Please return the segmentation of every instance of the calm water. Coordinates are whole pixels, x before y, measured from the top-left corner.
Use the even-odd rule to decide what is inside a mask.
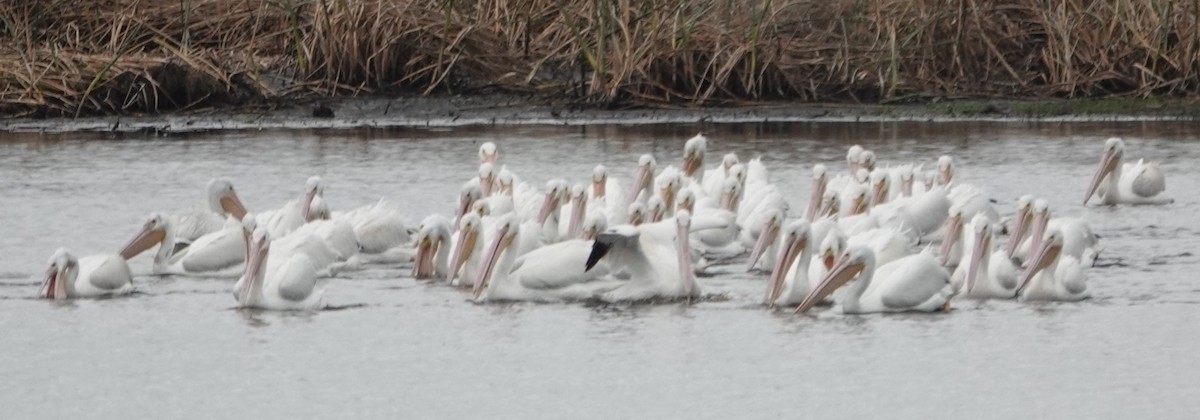
[[[1196,282],[1200,195],[1200,128],[1182,123],[965,123],[955,124],[842,123],[700,126],[614,126],[481,128],[373,131],[274,131],[201,134],[164,138],[99,134],[0,134],[0,195],[4,196],[0,268],[0,418],[163,418],[430,417],[505,418],[766,418],[771,417],[888,418],[1191,418],[1200,408],[1200,285]],[[459,184],[476,173],[478,143],[496,141],[504,163],[526,180],[542,184],[553,175],[584,183],[598,161],[628,181],[638,155],[651,152],[662,165],[680,162],[683,140],[702,129],[709,134],[710,166],[725,152],[762,156],[797,214],[804,209],[811,165],[821,161],[841,170],[845,147],[858,142],[876,151],[883,165],[952,154],[958,159],[961,179],[984,186],[1008,213],[1017,197],[1028,192],[1051,199],[1056,214],[1086,217],[1103,238],[1102,266],[1088,271],[1092,300],[1071,304],[958,303],[953,313],[937,315],[845,316],[824,312],[808,317],[769,312],[756,305],[765,288],[765,277],[741,273],[742,264],[714,268],[717,276],[701,279],[705,291],[730,298],[688,305],[596,307],[575,304],[474,305],[456,290],[416,283],[403,268],[374,268],[327,281],[326,301],[351,308],[305,315],[234,311],[232,280],[150,276],[150,255],[131,261],[140,294],[126,298],[57,303],[33,299],[48,256],[61,245],[81,254],[118,251],[149,213],[203,205],[203,187],[212,176],[230,177],[250,210],[270,208],[301,194],[307,176],[323,175],[332,208],[348,209],[386,197],[418,220],[430,213],[452,211]],[[1128,155],[1162,161],[1175,204],[1162,207],[1083,208],[1079,203],[1103,142],[1110,134],[1127,137]]]

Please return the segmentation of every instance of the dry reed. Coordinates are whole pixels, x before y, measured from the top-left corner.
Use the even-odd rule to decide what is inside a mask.
[[[652,2],[628,0],[432,0],[105,0],[81,3],[62,0],[4,2],[0,7],[0,115],[67,115],[146,112],[281,100],[307,95],[508,91],[569,95],[591,103],[735,103],[770,99],[896,101],[941,97],[1019,97],[1178,96],[1200,94],[1200,0],[829,0],[669,0]]]

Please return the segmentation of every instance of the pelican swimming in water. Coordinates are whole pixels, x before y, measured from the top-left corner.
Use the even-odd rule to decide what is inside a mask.
[[[1064,244],[1064,235],[1061,230],[1051,229],[1047,233],[1035,256],[1022,274],[1018,292],[1022,300],[1076,301],[1088,298],[1089,294],[1086,284],[1084,269],[1077,259],[1063,252]]]
[[[78,259],[65,248],[59,248],[51,257],[39,293],[40,298],[59,300],[124,295],[132,293],[134,289],[132,285],[132,276],[126,260],[121,255],[111,254],[91,255]]]
[[[953,272],[951,280],[960,296],[973,299],[1010,299],[1015,297],[1020,268],[1007,255],[1006,251],[995,248],[993,243],[994,235],[992,223],[984,213],[978,213],[971,222],[971,240],[964,240],[965,244],[961,261]]]
[[[842,312],[846,314],[858,314],[888,312],[927,312],[945,310],[954,294],[949,275],[937,262],[933,256],[923,252],[900,259],[888,264],[876,267],[874,252],[863,246],[855,246],[847,249],[837,264],[821,282],[809,294],[797,308],[795,313],[804,313],[834,291],[857,277],[857,281],[851,284],[840,302]]]
[[[769,287],[765,304],[769,306],[788,306],[800,304],[814,286],[811,282],[809,276],[809,268],[812,258],[808,245],[811,238],[809,222],[798,220],[790,223],[785,227],[779,251],[768,283]]]
[[[274,253],[269,231],[264,228],[257,228],[250,237],[249,257],[242,276],[234,287],[234,296],[239,308],[252,308],[272,310],[314,310],[324,308],[324,303],[322,299],[323,291],[316,289],[317,273],[318,269],[307,254],[295,248],[280,248]]]
[[[172,219],[161,213],[154,213],[148,218],[143,227],[123,252],[133,257],[156,245],[159,249],[155,254],[152,269],[153,274],[182,273],[213,273],[236,268],[246,260],[245,237],[250,233],[244,229],[243,222],[231,217],[227,219],[225,226],[221,229],[198,238],[189,246],[181,248],[176,246],[177,237]]]
[[[293,199],[284,204],[281,208],[257,213],[258,225],[264,227],[270,231],[273,238],[280,238],[303,226],[310,218],[309,212],[312,207],[313,198],[324,194],[324,182],[320,177],[314,175],[306,181],[304,196],[298,200]]]
[[[247,211],[237,195],[231,182],[223,178],[214,178],[206,185],[208,209],[192,209],[179,212],[172,217],[174,226],[176,226],[176,245],[186,246],[202,236],[221,230],[225,225],[227,216],[231,216],[240,221]]]
[[[703,166],[707,148],[707,138],[702,134],[698,134],[686,141],[684,149],[684,156],[681,170],[684,176],[689,178],[696,182],[700,182],[703,175],[700,170]]]
[[[626,283],[615,289],[596,296],[600,300],[608,302],[627,301],[640,301],[658,298],[674,299],[683,298],[691,299],[701,296],[700,286],[695,280],[689,248],[689,232],[692,228],[691,213],[682,210],[672,219],[636,227],[625,225],[612,228],[597,237],[586,261],[586,270],[592,270],[603,258],[612,270],[623,270],[630,277]]]
[[[585,266],[592,249],[592,241],[573,239],[542,247],[519,256],[513,247],[523,233],[518,219],[511,215],[505,215],[498,223],[473,289],[473,298],[477,301],[550,301],[587,299],[599,292],[617,287],[620,283],[599,280],[606,272],[602,270],[589,271]]]
[[[1068,217],[1051,217],[1048,201],[1042,199],[1036,199],[1032,204],[1029,240],[1022,242],[1016,253],[1016,258],[1024,262],[1040,248],[1042,239],[1048,230],[1060,230],[1064,237],[1064,244],[1062,251],[1087,267],[1093,266],[1101,250],[1099,243],[1099,238],[1086,222],[1078,218]]]
[[[1132,164],[1122,164],[1125,147],[1123,140],[1115,137],[1106,141],[1102,157],[1085,195],[1084,204],[1088,202],[1094,194],[1099,193],[1103,205],[1131,204],[1173,204],[1174,200],[1164,195],[1165,187],[1165,177],[1158,165],[1141,159]]]
[[[430,215],[420,225],[416,237],[416,244],[417,250],[414,259],[413,276],[417,279],[445,279],[449,270],[448,263],[451,250],[451,242],[450,223],[448,219],[440,215]]]
[[[447,284],[465,286],[478,277],[478,270],[481,265],[484,241],[481,237],[486,230],[481,217],[474,213],[469,213],[460,219],[457,239],[454,243],[454,250],[450,262],[450,270],[446,280]],[[465,279],[455,284],[455,278]]]

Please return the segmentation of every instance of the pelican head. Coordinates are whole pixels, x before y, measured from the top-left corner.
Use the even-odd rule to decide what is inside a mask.
[[[859,169],[864,169],[868,171],[874,171],[876,168],[876,156],[874,152],[870,150],[864,150],[859,157]]]
[[[480,186],[474,179],[464,184],[460,190],[458,207],[455,212],[455,220],[454,224],[457,226],[462,217],[473,209],[474,204],[482,198],[483,194]]]
[[[726,210],[736,212],[741,199],[742,191],[742,184],[735,179],[731,178],[726,178],[723,183],[721,191],[720,208]]]
[[[812,182],[810,198],[805,218],[810,222],[816,219],[828,184],[828,179],[826,167],[822,164],[816,164],[812,170]]]
[[[779,257],[776,261],[768,283],[770,285],[765,304],[773,307],[775,301],[783,290],[783,286],[788,273],[798,257],[802,255],[807,246],[811,236],[809,223],[802,220],[790,222],[783,230],[783,239],[781,243],[783,247],[779,252]]]
[[[707,138],[702,134],[698,134],[685,143],[684,152],[684,160],[682,166],[683,175],[690,177],[695,177],[698,171],[702,166],[706,151]]]
[[[314,175],[307,179],[305,189],[305,198],[301,207],[302,213],[302,217],[305,221],[310,220],[309,211],[313,199],[317,196],[322,196],[324,192],[324,183],[321,177]]]
[[[657,181],[659,192],[659,196],[664,202],[666,210],[674,206],[677,192],[682,189],[682,174],[673,168],[669,167],[659,176]]]
[[[667,206],[661,197],[656,195],[651,197],[648,201],[646,206],[647,208],[647,219],[644,223],[654,223],[662,220],[666,212]]]
[[[269,232],[266,228],[257,228],[251,236],[251,240],[247,251],[249,258],[246,262],[242,278],[237,283],[235,297],[241,307],[249,306],[256,286],[261,287],[262,270],[267,266],[267,261],[271,240]]]
[[[822,200],[821,209],[817,217],[818,219],[822,217],[836,217],[840,212],[840,205],[841,201],[839,191],[827,191]]]
[[[1125,149],[1124,141],[1116,136],[1107,140],[1104,147],[1104,152],[1102,156],[1098,167],[1090,183],[1084,201],[1084,205],[1093,196],[1105,178],[1116,170],[1120,166]]]
[[[1034,198],[1032,195],[1024,195],[1018,199],[1016,213],[1013,219],[1013,228],[1009,235],[1009,241],[1006,247],[1006,253],[1010,258],[1015,254],[1016,250],[1031,224],[1032,214],[1031,208]]]
[[[555,179],[547,182],[546,187],[547,189],[543,203],[538,216],[538,221],[539,225],[543,224],[552,216],[557,217],[563,199],[569,195],[569,188],[567,182],[561,179]]]
[[[138,234],[118,253],[123,259],[128,260],[133,258],[155,245],[162,243],[166,238],[169,230],[171,226],[169,217],[161,213],[153,213],[144,223]]]
[[[1021,277],[1020,285],[1017,290],[1018,295],[1025,288],[1034,276],[1051,265],[1056,262],[1061,253],[1064,241],[1064,237],[1062,231],[1058,229],[1053,229],[1047,232],[1042,244],[1037,250],[1036,255],[1023,273]]]
[[[826,270],[832,270],[837,258],[843,253],[847,246],[848,240],[844,233],[839,230],[835,229],[830,231],[828,235],[824,238],[818,248],[818,255],[821,259],[821,263],[825,266]]]
[[[496,145],[492,142],[485,142],[480,146],[479,151],[480,163],[488,163],[495,164],[498,156],[498,150]]]
[[[592,197],[599,198],[605,197],[608,175],[608,171],[607,167],[599,163],[593,170],[592,181]]]
[[[447,283],[452,283],[455,278],[461,270],[463,266],[473,253],[477,243],[482,223],[481,217],[473,213],[468,214],[461,218],[458,225],[459,229],[454,253],[451,259],[450,271],[447,276]]]
[[[846,156],[846,160],[850,173],[856,173],[860,166],[860,157],[864,150],[862,146],[855,144],[848,148]]]
[[[675,200],[676,202],[676,211],[685,210],[690,212],[693,211],[696,199],[695,192],[690,189],[685,188],[680,190],[677,195]]]
[[[417,251],[413,271],[414,279],[431,279],[437,274],[434,260],[434,256],[442,252],[442,248],[446,246],[449,240],[450,228],[447,220],[440,216],[436,215],[427,218],[419,225],[416,239]]]
[[[655,171],[656,163],[655,159],[650,154],[643,154],[639,159],[638,167],[634,179],[633,189],[631,189],[628,201],[632,202],[636,201],[640,193],[644,190],[650,189],[653,179],[653,175]]]
[[[502,216],[496,228],[496,233],[485,257],[483,266],[476,280],[473,292],[473,297],[478,299],[482,293],[491,283],[496,264],[501,256],[509,250],[518,237],[520,222],[514,214],[507,214]]]
[[[227,214],[240,220],[244,217],[246,210],[235,191],[232,182],[224,178],[214,178],[208,183],[207,190],[209,199],[210,209],[219,214]]]
[[[583,184],[577,184],[571,187],[570,195],[571,211],[568,223],[568,237],[573,238],[580,236],[588,204],[588,194],[587,187]]]
[[[495,186],[496,172],[494,164],[489,162],[485,162],[480,164],[478,171],[479,183],[483,196],[487,197],[492,195],[493,187]]]
[[[514,195],[514,186],[515,178],[512,172],[506,168],[502,168],[497,175],[497,182],[499,186],[501,195],[502,193],[510,197]]]
[[[953,159],[947,155],[943,155],[938,158],[937,165],[938,183],[942,185],[949,185],[953,180],[955,173],[955,165]]]
[[[749,257],[747,271],[752,270],[755,265],[770,246],[775,243],[778,238],[784,219],[783,212],[777,209],[773,209],[766,212],[766,217],[762,218],[762,222],[758,237]]]
[[[75,280],[78,274],[78,259],[64,248],[58,248],[48,261],[48,268],[45,274],[39,293],[40,298],[59,300],[67,299],[73,290]]]
[[[956,203],[951,206],[944,227],[944,234],[939,252],[939,261],[940,265],[945,266],[950,263],[950,253],[954,245],[961,237],[963,226],[963,215],[961,205]]]
[[[852,184],[848,186],[852,195],[850,195],[852,201],[849,214],[854,215],[863,214],[868,210],[869,206],[868,188],[866,186],[859,184]]]
[[[870,249],[862,246],[855,246],[847,249],[837,263],[817,286],[810,292],[796,309],[796,313],[804,313],[838,288],[852,280],[865,271],[874,271],[875,255]]]
[[[580,239],[587,240],[595,240],[599,233],[605,231],[607,228],[607,219],[599,214],[590,214],[583,225]]]
[[[926,192],[932,190],[937,184],[938,174],[935,172],[925,172],[924,183]]]
[[[738,163],[729,168],[727,178],[731,178],[737,181],[739,184],[744,185],[746,177],[746,169],[744,165]]]
[[[727,175],[731,167],[740,163],[738,156],[734,153],[729,153],[724,155],[722,161],[722,167]]]
[[[637,226],[645,222],[647,210],[646,206],[644,204],[637,202],[633,202],[628,206],[627,213],[627,223],[631,225]]]
[[[992,246],[992,229],[991,221],[987,217],[982,214],[977,214],[971,221],[974,240],[972,252],[967,267],[967,277],[964,291],[969,292],[975,287],[977,275],[979,268],[986,258],[990,257],[990,253]]]
[[[870,185],[871,193],[870,202],[872,206],[883,204],[887,201],[891,186],[889,174],[881,170],[876,170],[871,172],[870,179]]]

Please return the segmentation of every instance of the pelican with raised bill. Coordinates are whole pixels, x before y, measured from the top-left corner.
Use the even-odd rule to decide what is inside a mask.
[[[1163,204],[1174,203],[1173,199],[1165,196],[1165,177],[1157,163],[1147,162],[1143,159],[1131,164],[1123,164],[1125,144],[1120,138],[1113,137],[1106,141],[1103,154],[1085,195],[1084,205],[1098,192],[1103,205],[1131,204]]]
[[[316,310],[324,307],[322,290],[316,289],[317,269],[308,255],[302,252],[271,252],[271,240],[269,231],[263,228],[257,228],[250,238],[249,257],[242,276],[234,287],[234,296],[240,308],[252,308],[272,310]],[[278,259],[277,263],[267,264],[269,259]]]
[[[838,288],[857,278],[856,282],[852,283],[839,304],[844,314],[858,314],[892,312],[928,312],[949,310],[948,302],[955,294],[948,274],[937,262],[934,257],[924,252],[902,258],[891,263],[876,267],[874,251],[864,246],[849,247],[831,271],[805,298],[797,308],[795,313],[804,313]]]
[[[476,301],[538,301],[543,302],[587,299],[597,293],[617,287],[619,283],[600,280],[606,272],[602,270],[592,271],[584,268],[593,246],[591,241],[572,239],[538,248],[520,256],[513,245],[521,243],[519,236],[533,232],[522,232],[520,221],[513,215],[504,215],[499,222],[474,286],[473,297]]]
[[[78,259],[65,248],[60,248],[51,256],[39,293],[40,298],[55,300],[123,295],[133,293],[132,276],[125,259],[121,255],[111,254],[92,255]]]
[[[689,246],[689,232],[692,227],[691,214],[681,210],[674,218],[637,227],[625,225],[612,228],[597,237],[586,261],[585,269],[589,271],[604,259],[612,271],[622,270],[629,275],[629,280],[618,288],[596,296],[600,300],[608,302],[627,301],[641,301],[658,298],[673,299],[685,298],[690,299],[700,297],[701,289],[694,277]]]

